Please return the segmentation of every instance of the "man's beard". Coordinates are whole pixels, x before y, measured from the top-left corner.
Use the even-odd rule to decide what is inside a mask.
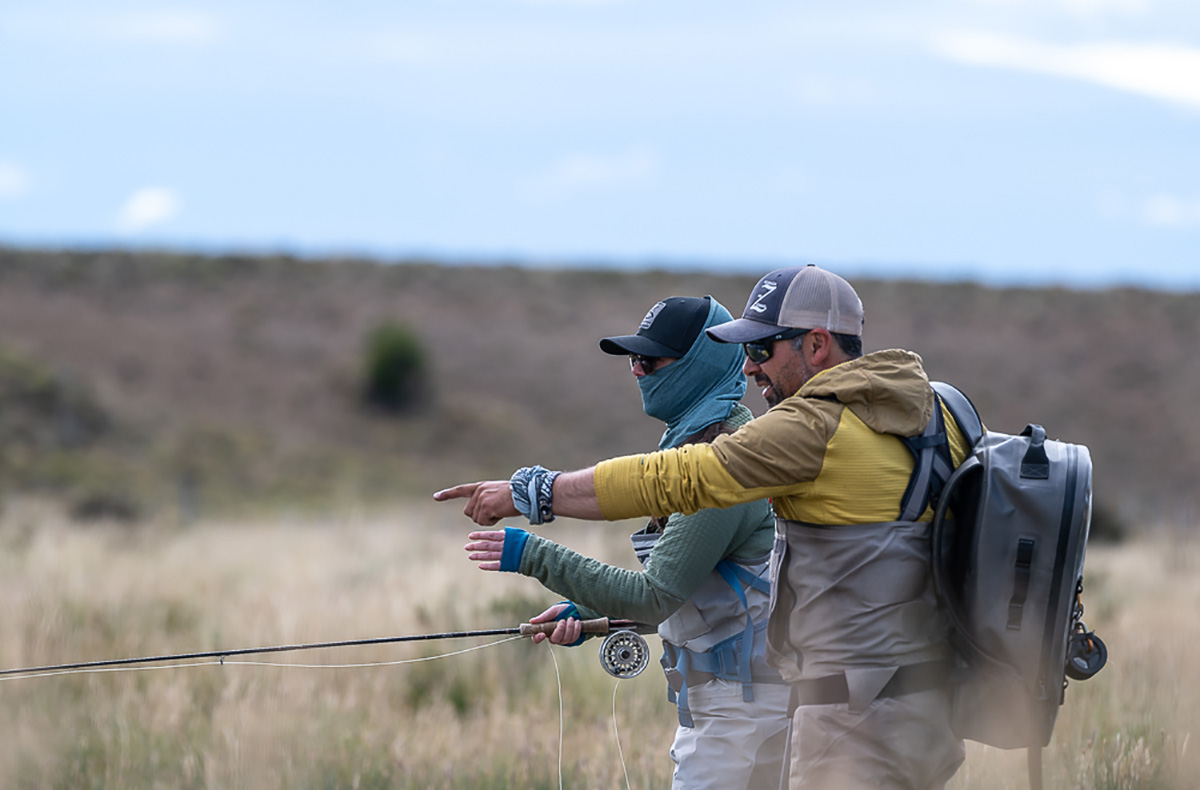
[[[800,380],[790,392],[778,386],[772,378],[762,373],[755,375],[754,379],[769,407],[773,407],[797,392],[803,385],[815,375],[817,371],[808,366],[802,355],[795,360],[800,373]],[[780,370],[779,375],[785,374],[787,370]]]

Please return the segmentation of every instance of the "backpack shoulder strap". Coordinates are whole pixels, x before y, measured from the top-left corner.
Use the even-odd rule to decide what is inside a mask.
[[[959,429],[967,439],[969,445],[974,446],[983,436],[983,426],[977,410],[971,400],[960,390],[949,383],[938,381],[932,381],[931,386],[947,407],[953,417]]]
[[[899,521],[916,521],[928,506],[931,496],[935,496],[950,473],[947,435],[938,397],[935,392],[933,412],[923,432],[919,435],[900,438],[914,455],[914,467],[900,505]]]
[[[934,381],[930,383],[934,391],[934,411],[925,429],[919,436],[904,437],[903,440],[915,457],[914,468],[901,503],[899,520],[906,521],[916,520],[932,502],[936,502],[944,485],[954,470],[941,408],[943,402],[970,445],[974,446],[983,435],[982,423],[972,402],[962,391],[945,382]]]

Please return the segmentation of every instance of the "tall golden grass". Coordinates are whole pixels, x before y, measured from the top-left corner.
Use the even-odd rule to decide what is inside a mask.
[[[333,787],[492,788],[667,787],[672,773],[667,751],[676,721],[657,666],[634,679],[616,682],[599,667],[595,640],[573,650],[491,637],[254,656],[218,663],[0,680],[0,788],[300,788]],[[461,550],[469,526],[456,507],[417,503],[396,512],[317,518],[302,514],[244,523],[209,522],[190,526],[73,526],[48,506],[15,502],[0,522],[0,669],[124,657],[513,626],[557,599],[531,579],[476,570]],[[1200,626],[1193,610],[1200,597],[1200,553],[1194,541],[1160,536],[1117,548],[1092,547],[1087,563],[1086,619],[1111,645],[1111,664],[1091,682],[1071,684],[1045,764],[1047,788],[1193,788],[1200,766],[1188,741],[1198,722]],[[971,746],[953,788],[1024,788],[1023,754]],[[568,523],[546,527],[556,539],[611,562],[630,565],[624,526]]]

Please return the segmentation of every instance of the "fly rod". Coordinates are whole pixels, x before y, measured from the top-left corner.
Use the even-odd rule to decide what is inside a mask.
[[[531,637],[539,633],[551,633],[557,624],[556,620],[544,623],[523,623],[517,627],[482,630],[474,630],[403,636],[360,639],[263,647],[181,653],[135,658],[122,658],[0,670],[0,676],[46,673],[172,661],[219,658],[222,662],[230,657],[320,649],[474,637],[516,635]],[[626,620],[611,620],[607,617],[581,621],[583,634],[607,634],[611,631],[622,632],[646,630],[647,626]]]

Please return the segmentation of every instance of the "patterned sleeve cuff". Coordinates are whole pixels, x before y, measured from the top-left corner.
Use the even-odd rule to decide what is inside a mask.
[[[553,482],[561,472],[548,470],[540,466],[519,468],[510,479],[510,485],[514,506],[533,525],[548,523],[555,519],[553,512]]]

